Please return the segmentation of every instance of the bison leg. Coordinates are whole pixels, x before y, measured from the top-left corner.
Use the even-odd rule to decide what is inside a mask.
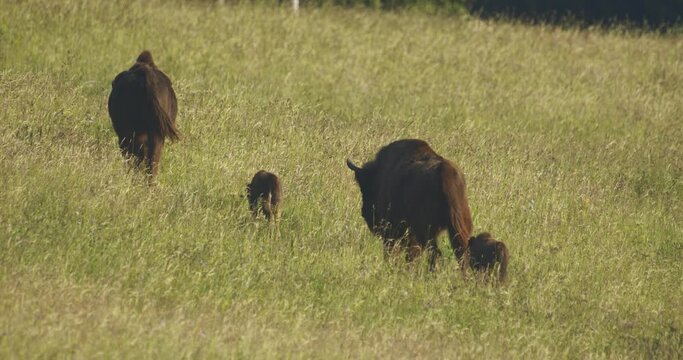
[[[435,237],[428,240],[427,246],[430,252],[429,266],[429,270],[432,272],[436,270],[436,262],[438,258],[442,256],[442,254],[439,248]]]
[[[132,148],[132,143],[131,139],[124,136],[119,136],[119,146],[122,156],[126,159],[127,159],[131,156]]]
[[[156,136],[149,136],[147,143],[147,149],[146,153],[147,161],[146,165],[150,183],[151,184],[158,173],[158,169],[162,151],[164,144],[163,138]]]
[[[136,170],[136,171],[140,170],[142,164],[145,158],[146,147],[144,143],[139,142],[135,141],[131,141],[131,153],[133,156],[133,166]]]
[[[422,245],[414,235],[410,234],[411,235],[408,235],[407,243],[408,247],[407,250],[406,259],[409,263],[413,261],[421,255],[422,251]]]
[[[279,200],[276,196],[275,198],[271,192],[268,197],[270,207],[271,207],[272,216],[273,218],[273,222],[277,222],[279,220],[280,214],[280,203],[277,201]]]
[[[258,204],[254,204],[256,205],[250,206],[252,212],[252,216],[255,220],[258,216],[259,212],[259,208]]]
[[[273,212],[273,208],[271,204],[271,195],[269,192],[268,194],[260,199],[261,202],[261,206],[265,217],[269,222],[273,221],[274,216]]]
[[[139,142],[137,137],[133,133],[128,136],[119,136],[119,145],[121,153],[129,167],[128,169],[133,168],[138,169],[144,158],[144,148],[143,143]]]
[[[249,204],[249,208],[251,212],[254,219],[258,216],[259,208],[259,203],[260,199],[259,198],[253,199],[251,195],[252,194],[248,195]]]
[[[468,242],[469,239],[463,239],[459,234],[455,228],[449,226],[449,229],[448,229],[450,241],[452,247],[455,255],[460,264],[463,274],[466,274],[469,267]]]
[[[387,238],[383,238],[384,259],[387,260],[390,258],[394,251],[395,242],[394,239]]]

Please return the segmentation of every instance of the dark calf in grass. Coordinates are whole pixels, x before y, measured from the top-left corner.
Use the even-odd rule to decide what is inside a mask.
[[[347,165],[354,173],[362,198],[361,214],[370,230],[382,238],[386,251],[396,246],[407,249],[407,259],[411,261],[421,254],[423,248],[430,251],[430,271],[435,269],[437,257],[441,254],[436,239],[441,232],[448,230],[451,245],[464,273],[469,269],[469,259],[467,255],[468,241],[472,232],[472,219],[466,195],[466,187],[464,175],[454,164],[436,153],[425,141],[417,139],[405,139],[392,142],[379,150],[374,159],[360,167],[347,159]]]
[[[505,244],[492,238],[491,234],[485,232],[470,238],[469,243],[470,264],[474,270],[483,273],[487,276],[493,272],[495,263],[499,263],[498,272],[498,279],[500,283],[504,283],[507,279],[508,251]]]
[[[283,194],[280,179],[274,174],[260,169],[253,177],[251,181],[246,188],[249,207],[254,217],[257,217],[259,212],[262,212],[268,221],[273,221],[277,220],[279,213],[279,209],[282,203]]]

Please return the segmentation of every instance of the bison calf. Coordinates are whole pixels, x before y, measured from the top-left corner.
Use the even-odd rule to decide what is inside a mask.
[[[506,246],[503,242],[493,239],[489,233],[484,232],[475,237],[471,237],[469,243],[470,264],[474,270],[488,274],[492,271],[495,264],[499,262],[498,277],[500,283],[505,282],[507,275],[508,255],[508,251]]]
[[[246,186],[249,207],[252,212],[254,217],[258,216],[260,210],[270,222],[277,219],[282,200],[283,195],[280,180],[276,175],[260,169],[253,177],[250,183]]]

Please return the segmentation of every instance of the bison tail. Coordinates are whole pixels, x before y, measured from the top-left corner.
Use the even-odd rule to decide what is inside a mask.
[[[163,138],[169,138],[174,141],[179,140],[179,132],[176,127],[174,121],[170,116],[168,112],[161,104],[159,97],[159,82],[157,78],[157,75],[152,67],[148,66],[141,66],[145,74],[145,91],[148,99],[152,105],[153,119],[151,126],[152,127],[152,131]]]
[[[446,199],[450,221],[449,228],[449,232],[451,243],[456,255],[461,262],[464,270],[469,264],[468,257],[466,253],[469,241],[473,228],[472,219],[466,195],[466,186],[464,178],[460,171],[447,161],[444,161],[440,167],[440,173],[442,190]]]
[[[500,241],[496,243],[496,254],[500,264],[499,267],[499,283],[505,283],[507,279],[507,270],[509,254],[506,245]]]

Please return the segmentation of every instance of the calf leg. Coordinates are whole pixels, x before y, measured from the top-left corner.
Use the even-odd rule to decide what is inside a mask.
[[[252,214],[252,217],[255,218],[258,216],[259,206],[260,199],[256,197],[256,199],[250,192],[248,195],[249,210],[250,210]]]
[[[271,195],[269,192],[268,194],[260,199],[261,201],[261,205],[264,215],[269,222],[273,221],[274,216],[273,212],[273,208],[271,202]]]
[[[279,220],[280,214],[280,205],[277,203],[273,203],[274,200],[271,193],[269,196],[269,203],[271,208],[271,212],[273,217],[273,221],[276,222]]]

